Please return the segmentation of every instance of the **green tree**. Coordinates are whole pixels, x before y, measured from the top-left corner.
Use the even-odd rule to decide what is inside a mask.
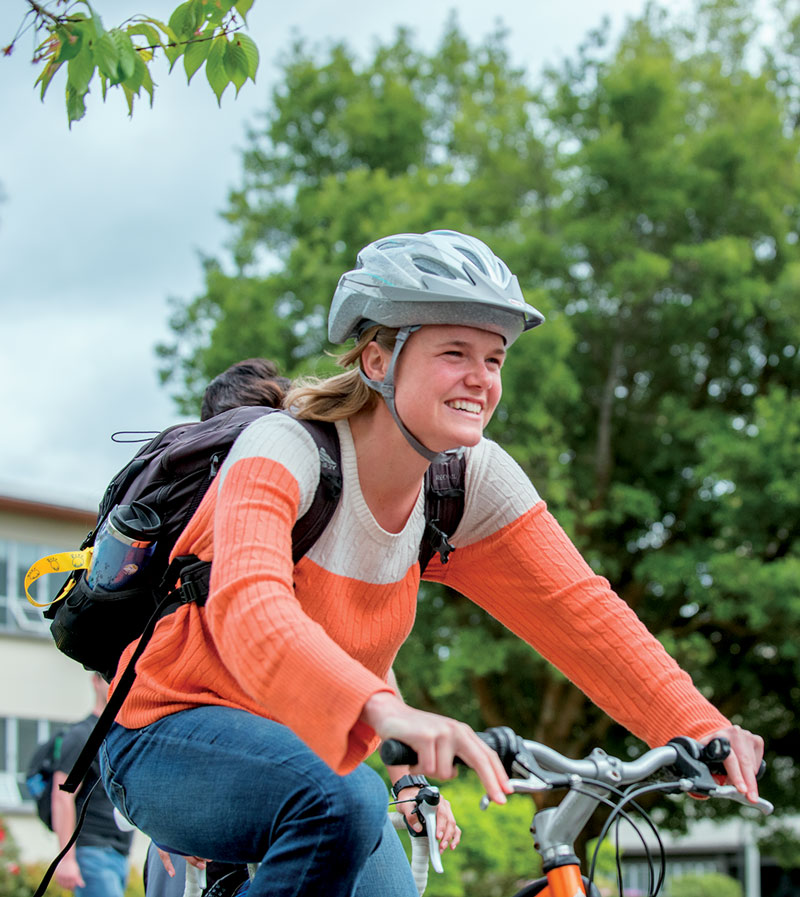
[[[502,30],[471,46],[453,21],[432,53],[420,52],[406,31],[362,62],[341,44],[319,61],[300,42],[288,54],[263,127],[253,131],[244,159],[244,182],[225,211],[233,232],[231,260],[206,259],[206,293],[175,305],[174,343],[160,348],[164,372],[183,410],[192,409],[207,379],[245,354],[271,354],[289,375],[326,368],[325,313],[339,275],[353,265],[357,248],[381,234],[451,226],[484,237],[518,274],[528,298],[547,313],[548,323],[512,350],[504,374],[504,397],[489,432],[515,455],[596,570],[607,577],[708,695],[732,719],[766,735],[772,772],[763,790],[786,811],[797,806],[798,635],[800,611],[796,556],[800,518],[795,471],[798,467],[798,226],[800,175],[789,25],[761,55],[748,4],[734,0],[699,2],[690,29],[654,5],[612,47],[604,31],[591,34],[575,58],[546,73],[536,90],[509,59]],[[476,727],[504,723],[576,757],[598,744],[621,754],[642,749],[555,670],[463,598],[423,584],[415,632],[398,657],[397,670],[409,703],[460,717]]]
[[[796,543],[800,520],[796,489],[788,486],[800,458],[794,434],[800,373],[798,359],[797,290],[798,140],[787,97],[777,88],[770,57],[755,65],[749,3],[700,3],[691,32],[679,28],[654,6],[630,28],[611,59],[598,59],[589,46],[577,65],[551,74],[551,121],[574,150],[565,161],[571,196],[563,208],[565,233],[576,261],[560,292],[577,342],[571,359],[581,390],[567,438],[573,454],[577,538],[594,567],[605,573],[716,705],[731,718],[764,733],[772,752],[789,757],[796,751],[798,601]],[[796,772],[780,762],[765,790],[796,807]]]
[[[254,81],[260,56],[254,41],[240,30],[255,0],[186,0],[174,9],[166,23],[145,14],[136,15],[117,27],[106,29],[97,10],[86,0],[23,0],[28,8],[14,38],[1,51],[8,57],[22,35],[32,29],[39,41],[31,61],[41,68],[35,84],[41,84],[41,99],[60,68],[66,68],[66,108],[69,125],[86,115],[85,101],[96,72],[104,100],[109,88],[120,87],[132,116],[135,99],[145,90],[152,104],[155,90],[150,65],[158,52],[163,52],[171,68],[182,58],[188,82],[204,64],[207,79],[219,102],[228,85],[233,84],[237,93],[249,78]]]
[[[321,64],[299,42],[288,52],[264,130],[253,133],[244,158],[245,184],[231,196],[227,217],[236,232],[232,243],[233,270],[227,271],[218,259],[205,260],[207,292],[190,303],[176,303],[172,325],[178,339],[160,349],[167,378],[178,386],[177,400],[185,411],[192,407],[209,376],[244,354],[260,352],[276,357],[290,373],[317,368],[324,348],[326,308],[340,273],[354,265],[356,250],[380,233],[464,225],[502,240],[502,249],[519,260],[559,254],[535,221],[544,215],[535,199],[538,193],[546,206],[551,189],[547,150],[535,134],[528,109],[533,97],[522,74],[510,65],[501,34],[493,35],[473,51],[453,24],[434,53],[426,54],[413,47],[408,33],[401,30],[392,44],[378,48],[373,59],[362,65],[344,45],[335,46]],[[526,233],[505,229],[523,214],[531,221]],[[528,262],[532,293],[545,277]],[[523,172],[528,172],[528,191],[520,196],[516,185]],[[489,141],[481,135],[490,124]]]

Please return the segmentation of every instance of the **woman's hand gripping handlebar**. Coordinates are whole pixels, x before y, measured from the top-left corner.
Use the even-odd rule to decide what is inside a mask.
[[[414,771],[441,780],[452,778],[455,774],[454,765],[456,756],[473,769],[480,779],[490,800],[503,805],[512,791],[507,774],[497,754],[467,725],[447,717],[411,708],[392,692],[379,692],[368,698],[361,715],[361,720],[373,728],[384,742],[395,739],[412,747],[415,753]],[[389,762],[384,759],[387,765],[402,765]]]
[[[597,848],[592,859],[588,877],[582,886],[580,864],[575,854],[575,841],[598,807],[603,806],[610,809],[598,839],[598,849],[615,822],[623,818],[644,838],[633,819],[638,814],[657,836],[655,825],[636,800],[647,793],[689,794],[710,798],[726,798],[757,809],[765,815],[773,812],[772,804],[761,798],[751,799],[749,793],[732,784],[722,784],[714,777],[722,770],[729,772],[726,762],[731,751],[730,742],[720,737],[708,739],[706,745],[685,736],[674,739],[668,744],[648,751],[633,761],[624,761],[596,748],[582,760],[571,759],[539,743],[522,739],[510,729],[504,727],[489,730],[476,736],[497,754],[509,778],[509,786],[514,793],[531,793],[560,788],[565,792],[556,803],[535,813],[531,830],[534,836],[534,847],[541,856],[550,893],[598,894],[592,883],[597,857]],[[395,741],[386,741],[381,749],[381,756],[388,765],[404,764],[413,766],[417,759],[415,751]],[[649,856],[649,895],[658,894],[667,871],[663,845],[655,859]],[[481,806],[487,808],[490,802],[486,797]]]

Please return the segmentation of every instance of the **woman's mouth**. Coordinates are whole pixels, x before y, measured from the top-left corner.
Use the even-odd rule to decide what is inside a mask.
[[[476,415],[480,415],[482,411],[482,406],[479,402],[463,399],[457,399],[444,402],[448,407],[458,411],[461,411]]]

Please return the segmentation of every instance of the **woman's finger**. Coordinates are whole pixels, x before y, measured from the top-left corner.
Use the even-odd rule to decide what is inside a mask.
[[[737,790],[746,795],[751,802],[756,802],[758,798],[757,774],[763,758],[763,739],[739,726],[735,725],[717,731],[700,740],[704,744],[713,739],[719,737],[727,739],[731,747],[730,753],[724,762],[728,780]]]

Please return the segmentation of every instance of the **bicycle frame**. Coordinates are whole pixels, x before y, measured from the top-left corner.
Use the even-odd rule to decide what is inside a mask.
[[[553,869],[545,878],[537,880],[520,891],[515,897],[558,897],[579,897],[579,895],[591,895],[591,897],[600,897],[600,893],[595,886],[582,877],[578,866],[570,864]]]

